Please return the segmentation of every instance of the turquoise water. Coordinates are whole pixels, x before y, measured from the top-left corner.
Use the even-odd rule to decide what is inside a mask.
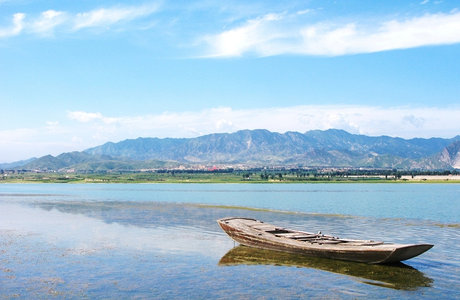
[[[171,203],[195,203],[225,205],[233,205],[300,212],[336,214],[385,218],[408,218],[432,220],[444,223],[454,222],[460,222],[460,214],[457,210],[460,206],[460,184],[276,184],[259,184],[255,185],[227,184],[96,184],[69,185],[49,184],[24,185],[9,184],[0,186],[0,193],[58,194],[49,196],[50,199],[60,199],[59,193],[74,200],[93,201],[99,200],[106,201],[166,202]]]
[[[220,298],[224,299],[235,298],[293,299],[302,298],[457,298],[460,293],[460,184],[450,184],[186,184],[1,184],[0,189],[0,298]],[[408,243],[433,243],[435,247],[422,255],[407,261],[401,266],[372,266],[354,263],[291,256],[274,252],[262,252],[239,247],[222,232],[214,220],[227,216],[241,216],[252,217],[283,226],[332,234],[346,238],[359,238]],[[223,205],[268,209],[264,211],[219,207]]]

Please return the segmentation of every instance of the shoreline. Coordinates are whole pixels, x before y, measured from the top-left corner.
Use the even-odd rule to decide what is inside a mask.
[[[103,180],[105,181],[91,180],[65,181],[55,180],[1,180],[0,185],[3,184],[460,184],[460,180],[426,179],[428,180],[373,180],[365,179],[363,180],[329,180],[307,181],[239,181],[229,180],[225,181],[217,180],[176,180],[164,181],[160,180],[140,181],[116,180]]]
[[[3,174],[0,178],[0,183],[21,184],[46,183],[89,184],[114,183],[127,184],[131,183],[136,184],[158,184],[162,183],[185,184],[214,184],[218,183],[225,184],[315,184],[322,183],[327,184],[331,183],[350,184],[357,183],[390,184],[417,183],[456,184],[460,184],[460,175],[454,174],[446,175],[442,174],[436,175],[411,175],[365,174],[359,175],[327,174],[303,174],[292,172],[273,172],[268,174],[260,172],[253,172],[242,171],[230,173],[133,173],[86,174],[76,173],[72,174],[60,173],[35,173]]]

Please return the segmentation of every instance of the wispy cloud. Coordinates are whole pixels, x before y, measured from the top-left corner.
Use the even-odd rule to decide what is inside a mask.
[[[74,29],[77,30],[84,28],[97,27],[105,27],[117,23],[124,21],[128,21],[149,15],[156,11],[159,5],[142,5],[144,6],[132,7],[122,7],[104,8],[93,10],[88,12],[78,13],[74,18]]]
[[[301,19],[303,14],[271,14],[250,20],[238,27],[213,35],[204,36],[203,40],[207,47],[207,57],[224,57],[239,56],[250,53],[260,56],[268,56],[285,54],[318,55],[332,56],[362,53],[368,53],[433,45],[460,43],[460,11],[451,13],[428,14],[401,20],[394,19],[374,24],[360,24],[356,22],[341,24],[330,22],[324,22],[313,24],[304,24]]]
[[[460,112],[460,108],[400,107],[388,108],[369,106],[316,106],[308,105],[276,108],[244,109],[235,110],[229,107],[213,108],[200,111],[180,112],[167,112],[157,115],[129,116],[116,118],[104,116],[100,113],[70,112],[68,118],[104,131],[106,139],[112,133],[114,139],[142,136],[171,137],[190,137],[217,132],[231,132],[243,129],[250,129],[265,128],[275,132],[298,131],[302,132],[314,129],[340,128],[355,133],[371,135],[388,135],[408,138],[413,137],[422,137],[442,136],[446,137],[460,134],[460,128],[455,120]],[[125,137],[117,137],[118,133]]]
[[[4,28],[0,28],[0,38],[10,37],[13,36],[17,35],[21,33],[24,27],[24,20],[26,16],[25,14],[21,13],[17,13],[13,15],[12,20],[12,25],[9,27]]]
[[[241,25],[241,19],[228,17],[224,20],[220,20],[218,26],[231,28],[215,34],[203,34],[203,28],[193,34],[201,36],[193,42],[188,47],[204,46],[201,57],[235,57],[244,55],[267,56],[290,54],[305,55],[335,56],[362,53],[369,53],[434,45],[452,44],[460,42],[460,13],[457,9],[449,13],[435,13],[403,18],[381,18],[364,21],[357,18],[349,22],[329,18],[312,23],[311,15],[316,9],[305,9],[294,12],[269,13],[247,20]],[[141,28],[148,28],[148,24],[152,24],[152,20],[147,18],[153,14],[159,12],[160,6],[159,2],[139,5],[102,7],[82,12],[47,10],[35,15],[27,15],[23,13],[17,13],[11,16],[11,24],[0,29],[0,39],[25,34],[33,34],[41,36],[52,36],[59,32],[69,34],[91,29],[98,32],[122,28],[126,25],[145,18],[146,24],[135,23]],[[165,16],[175,19],[181,18],[181,13],[176,7],[163,15],[158,14],[160,20],[165,20]],[[190,38],[191,33],[185,30],[173,34],[180,40],[179,44],[183,45],[185,37]],[[231,25],[238,21],[240,25]]]
[[[69,17],[68,13],[60,11],[48,10],[41,13],[40,17],[28,24],[28,29],[39,34],[47,35],[51,35],[54,33],[54,29],[58,26],[63,24],[68,21]]]
[[[29,16],[23,13],[17,13],[13,15],[11,25],[4,28],[0,28],[0,38],[4,38],[14,36],[21,34],[37,34],[41,36],[51,36],[58,30],[61,32],[69,33],[91,28],[99,28],[105,30],[114,25],[128,22],[151,15],[158,10],[159,5],[155,3],[151,4],[136,6],[120,6],[105,8],[100,8],[84,12],[74,13],[66,11],[47,10],[42,12],[37,16]]]
[[[97,120],[101,121],[108,124],[113,123],[119,121],[115,118],[111,118],[105,117],[100,113],[95,113],[80,111],[72,111],[67,114],[69,119],[84,123],[85,123]]]

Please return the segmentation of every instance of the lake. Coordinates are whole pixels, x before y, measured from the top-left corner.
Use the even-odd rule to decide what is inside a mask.
[[[403,298],[451,299],[460,297],[460,184],[0,184],[0,298],[77,298],[236,299],[285,299],[338,298],[342,299]],[[349,238],[380,240],[403,243],[430,243],[435,245],[431,250],[400,265],[372,265],[306,257],[271,251],[253,249],[236,245],[217,225],[216,220],[228,216],[252,217],[277,225]]]

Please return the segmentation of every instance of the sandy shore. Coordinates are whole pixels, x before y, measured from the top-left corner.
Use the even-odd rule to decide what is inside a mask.
[[[412,177],[411,175],[405,175],[400,178],[404,180],[415,181],[421,181],[436,180],[455,181],[460,181],[460,175],[420,175]]]

